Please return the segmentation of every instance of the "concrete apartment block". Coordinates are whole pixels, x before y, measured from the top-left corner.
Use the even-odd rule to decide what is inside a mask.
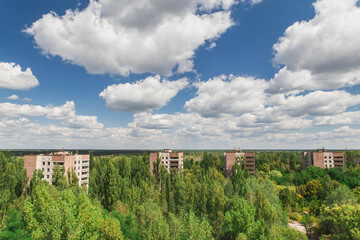
[[[254,152],[243,152],[240,150],[234,150],[236,151],[228,152],[224,152],[225,175],[225,177],[231,177],[233,173],[233,166],[236,164],[246,164],[246,166],[248,170],[251,175],[255,175],[255,163]]]
[[[90,160],[90,156],[88,154],[82,155],[76,154],[72,154],[68,152],[54,152],[54,153],[35,155],[24,155],[24,166],[26,170],[29,181],[33,177],[33,173],[35,169],[42,169],[44,177],[43,179],[47,181],[51,184],[53,172],[56,165],[60,165],[60,168],[64,170],[64,173],[67,177],[67,171],[72,168],[78,177],[80,186],[84,184],[88,187],[89,183]]]
[[[324,149],[319,149],[315,151],[302,152],[303,169],[305,170],[308,167],[313,166],[323,168],[332,168],[336,167],[340,168],[344,168],[345,162],[345,160],[343,152],[328,152]]]
[[[166,149],[160,152],[151,152],[150,155],[150,171],[153,175],[153,167],[157,162],[158,157],[160,160],[160,164],[166,168],[169,173],[173,170],[177,170],[180,173],[182,173],[183,167],[183,152],[172,152],[172,150]]]

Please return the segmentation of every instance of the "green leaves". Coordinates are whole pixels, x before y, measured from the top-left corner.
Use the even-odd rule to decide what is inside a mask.
[[[63,172],[64,171],[60,169],[60,165],[56,164],[54,169],[53,172],[52,181],[52,185],[57,187],[61,190],[66,189],[69,185],[67,181],[66,177]]]
[[[93,204],[88,197],[86,193],[82,192],[73,192],[74,190],[69,189],[59,192],[51,186],[45,184],[41,184],[35,187],[32,197],[27,199],[24,208],[24,221],[26,231],[31,235],[33,239],[122,239],[122,234],[120,230],[120,223],[116,220],[110,217],[102,215],[102,209]]]
[[[334,207],[326,207],[320,217],[320,223],[319,221],[318,231],[320,234],[324,234],[329,236],[328,240],[329,239],[335,239],[350,240],[360,239],[360,204],[352,205],[347,205],[339,206],[335,205]]]

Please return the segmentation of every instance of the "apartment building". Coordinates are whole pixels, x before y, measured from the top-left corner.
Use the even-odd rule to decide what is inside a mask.
[[[340,168],[344,168],[345,162],[345,160],[343,152],[329,152],[324,149],[319,149],[315,151],[302,152],[303,169],[305,170],[308,167],[313,166],[323,168],[333,168],[335,167]]]
[[[246,164],[246,166],[248,170],[251,175],[255,175],[255,159],[254,157],[255,153],[253,152],[243,152],[240,150],[234,150],[236,151],[228,152],[224,152],[225,175],[225,177],[231,177],[233,173],[233,166],[236,164]]]
[[[68,176],[66,173],[69,169],[73,169],[78,177],[80,186],[84,184],[88,187],[89,183],[90,159],[88,154],[83,155],[75,154],[65,151],[60,152],[55,152],[47,154],[33,155],[24,155],[24,166],[26,170],[29,181],[33,177],[33,173],[35,169],[41,169],[43,173],[43,179],[47,181],[51,184],[53,172],[56,165],[60,165],[60,168],[64,170],[64,175]]]
[[[150,171],[153,175],[154,168],[154,164],[156,164],[159,157],[160,161],[160,164],[166,168],[169,173],[173,170],[177,170],[180,174],[182,172],[183,168],[183,152],[172,152],[174,151],[167,149],[162,150],[164,151],[158,152],[151,152],[150,155]]]

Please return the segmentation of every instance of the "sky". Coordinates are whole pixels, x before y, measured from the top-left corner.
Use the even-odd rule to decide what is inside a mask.
[[[0,0],[0,149],[37,149],[46,148],[95,149],[230,149],[235,147],[246,149],[313,149],[323,147],[333,149],[359,149],[360,139],[360,5],[357,0],[127,0],[14,0],[10,1]]]

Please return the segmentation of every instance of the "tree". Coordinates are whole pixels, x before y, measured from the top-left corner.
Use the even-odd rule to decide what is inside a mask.
[[[307,235],[310,236],[311,236],[314,222],[314,217],[309,214],[305,214],[302,218],[301,222],[304,227],[305,227]]]
[[[328,235],[328,239],[335,239],[350,240],[360,239],[360,204],[352,205],[348,205],[338,206],[336,205],[332,207],[325,207],[321,215],[320,216],[320,220],[318,226],[318,233],[321,234]]]
[[[189,213],[185,215],[185,238],[183,239],[196,240],[211,240],[213,239],[212,232],[212,228],[209,223],[205,218],[199,219],[199,218],[195,216],[194,212],[190,211]]]
[[[107,167],[105,174],[104,181],[104,195],[103,204],[105,208],[110,210],[115,202],[120,199],[119,185],[120,177],[113,164],[112,161],[109,161]]]
[[[155,204],[152,200],[148,200],[142,204],[139,208],[138,215],[139,231],[142,239],[149,239],[154,240],[158,239],[161,240],[170,239],[170,232],[169,227],[166,220],[162,214],[161,210],[156,203]]]
[[[79,181],[78,177],[73,169],[74,168],[69,168],[67,172],[68,182],[69,186],[73,187],[77,187],[79,185]]]
[[[250,203],[243,198],[236,197],[232,199],[230,210],[225,214],[223,227],[222,234],[223,234],[222,239],[236,239],[241,236],[243,238],[248,237],[245,239],[260,239],[265,237],[264,229],[261,225],[262,225],[262,221],[256,220],[255,218],[256,208]]]
[[[0,152],[0,227],[3,220],[6,215],[7,210],[12,202],[19,197],[25,194],[25,189],[28,179],[24,168],[24,164],[23,159],[11,157],[10,152],[4,151],[6,152]]]
[[[23,214],[25,232],[30,235],[32,239],[110,239],[123,239],[119,222],[115,219],[104,214],[101,207],[91,202],[86,193],[80,190],[73,192],[74,189],[59,190],[53,186],[44,184],[36,186],[31,197],[26,199]]]
[[[295,204],[297,199],[296,194],[297,193],[292,192],[289,188],[285,187],[279,191],[279,198],[281,201],[284,207],[293,207]]]
[[[62,190],[68,187],[68,183],[66,178],[63,172],[64,171],[60,169],[60,165],[58,164],[56,164],[54,170],[53,169],[52,184],[53,186],[57,187]]]
[[[349,204],[349,205],[353,204],[357,202],[357,200],[350,189],[348,187],[344,186],[341,186],[332,191],[325,200],[325,204],[329,206],[337,205],[341,206],[342,205]]]

